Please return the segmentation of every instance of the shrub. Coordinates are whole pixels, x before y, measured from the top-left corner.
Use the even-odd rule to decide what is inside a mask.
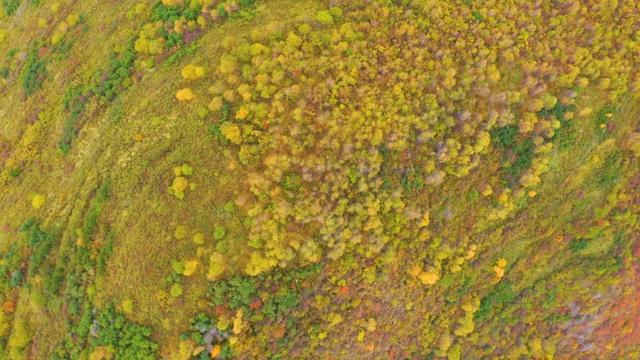
[[[228,280],[215,282],[209,290],[208,295],[212,305],[216,306],[225,304],[234,310],[243,309],[248,310],[251,302],[257,295],[257,287],[254,279],[246,277],[237,276]]]
[[[11,287],[16,288],[21,286],[24,280],[24,273],[19,269],[14,271],[11,275],[10,279],[9,284]]]
[[[484,21],[484,18],[480,12],[476,11],[472,11],[472,15],[475,20],[480,22]]]
[[[405,192],[409,192],[419,190],[423,188],[425,183],[422,176],[420,172],[412,169],[401,176],[400,182]]]
[[[330,11],[326,10],[324,10],[317,13],[316,18],[317,21],[325,25],[330,25],[334,23],[334,19]]]
[[[31,203],[33,208],[35,209],[39,209],[45,204],[46,200],[44,196],[39,194],[36,194],[32,199]]]
[[[181,334],[180,354],[186,357],[190,355],[192,359],[230,359],[232,356],[228,341],[226,341],[230,336],[229,332],[224,329],[219,328],[215,318],[210,317],[206,314],[200,313],[191,320],[191,324],[190,331]],[[212,332],[218,335],[214,337],[206,336]]]
[[[51,251],[56,240],[55,236],[42,230],[38,222],[33,219],[29,219],[20,226],[19,230],[26,235],[27,244],[31,247],[31,255],[29,263],[29,276],[31,276],[37,272]]]
[[[21,4],[21,0],[2,0],[2,5],[6,14],[10,16],[11,15],[15,12],[20,5]]]
[[[176,99],[180,101],[184,101],[184,102],[193,100],[195,97],[195,95],[191,89],[187,88],[179,89],[176,93]]]
[[[587,248],[590,242],[586,239],[572,239],[569,244],[569,246],[570,250],[574,253],[576,253]]]
[[[215,226],[213,236],[215,240],[219,240],[223,239],[226,233],[226,231],[225,227],[218,225],[219,226]]]
[[[225,7],[224,3],[220,3],[217,7],[217,12],[218,16],[222,19],[226,19],[229,15],[229,14]]]
[[[94,81],[92,92],[100,99],[105,102],[109,102],[115,99],[123,88],[127,86],[128,82],[130,81],[131,71],[136,59],[136,55],[134,49],[134,42],[130,41],[129,45],[126,50],[118,54],[116,53],[113,54],[106,70],[100,74]]]
[[[63,130],[61,138],[58,144],[58,146],[64,154],[69,152],[72,140],[77,136],[77,124],[80,117],[84,111],[88,101],[88,96],[84,96],[82,87],[78,86],[70,86],[66,91],[63,97],[63,105],[64,109],[68,114],[63,125]]]
[[[219,130],[220,128],[220,132],[224,137],[224,138],[234,144],[238,145],[242,143],[241,129],[237,125],[230,122],[225,122],[220,125]]]
[[[178,177],[175,177],[170,188],[170,190],[177,198],[182,199],[183,199],[185,195],[185,191],[187,190],[189,184],[187,179],[185,177],[181,176],[176,176]]]
[[[239,2],[239,6],[242,7],[247,7],[251,6],[255,4],[255,0],[240,0]]]
[[[100,250],[98,254],[96,267],[98,275],[104,275],[106,271],[106,265],[109,258],[112,254],[115,240],[115,232],[111,231],[107,237],[105,243]]]
[[[160,34],[162,38],[163,40],[164,38],[164,48],[166,49],[170,49],[175,47],[179,47],[184,44],[184,40],[182,35],[178,33],[172,32],[170,32],[165,29],[161,29]]]
[[[284,176],[281,184],[282,188],[288,191],[292,192],[296,192],[300,189],[302,185],[301,181],[302,181],[301,177],[297,174],[293,173],[289,173]]]
[[[183,10],[182,16],[187,20],[192,21],[198,20],[197,19],[201,12],[202,8],[202,6],[196,2],[194,2],[195,6],[190,6]]]
[[[158,1],[152,8],[152,20],[155,21],[173,22],[178,19],[182,16],[182,8],[174,6],[165,5],[162,1]]]
[[[621,176],[622,158],[622,151],[616,150],[607,156],[598,174],[597,180],[597,184],[602,188],[606,189],[610,189],[614,186],[619,182]]]
[[[521,174],[530,167],[533,159],[535,146],[531,139],[526,139],[517,145],[514,150],[515,161],[509,166],[504,169],[504,174],[506,175],[507,179],[513,182],[517,181]]]
[[[17,167],[10,170],[9,174],[12,178],[16,178],[21,175],[22,171],[22,169],[18,167]]]
[[[60,263],[56,264],[52,271],[46,272],[44,282],[44,287],[47,293],[51,295],[56,295],[59,291],[61,287],[65,277],[65,270],[64,265],[61,264],[65,262],[61,259]]]
[[[300,302],[300,295],[292,289],[283,287],[273,296],[268,299],[265,303],[262,309],[263,314],[268,318],[274,319],[285,314],[289,311],[297,307]]]
[[[615,106],[611,105],[607,105],[600,109],[597,113],[595,117],[595,129],[599,137],[602,138],[606,135],[607,131],[607,125],[611,120],[612,116],[616,114],[618,110]]]
[[[213,136],[214,136],[217,142],[221,145],[225,145],[229,144],[229,140],[222,134],[221,129],[221,124],[219,123],[215,123],[208,126],[208,133]]]
[[[14,323],[14,328],[8,343],[9,350],[8,355],[9,360],[18,360],[26,358],[26,353],[28,346],[32,340],[32,334],[28,324],[24,319],[17,319]]]
[[[174,65],[183,58],[188,55],[194,54],[197,51],[198,47],[197,43],[193,43],[188,46],[182,47],[181,47],[176,51],[168,57],[164,64],[164,66],[172,66]]]
[[[22,72],[21,79],[23,89],[26,95],[29,96],[33,95],[36,91],[40,89],[44,80],[46,73],[46,64],[44,60],[39,58],[39,46],[36,44],[32,44],[30,49]]]
[[[226,262],[224,256],[217,252],[214,252],[211,256],[209,260],[210,262],[208,270],[207,277],[209,280],[214,281],[218,279],[224,272],[226,267]]]
[[[192,260],[190,261],[186,261],[184,266],[184,270],[181,275],[188,276],[186,277],[192,276],[197,269],[199,264],[200,263],[196,260]]]
[[[510,126],[506,126],[492,129],[490,134],[491,136],[491,142],[498,145],[499,147],[504,148],[510,147],[514,145],[517,137],[518,131],[517,127],[513,125],[508,125]]]
[[[170,295],[175,298],[176,298],[182,295],[183,293],[183,288],[181,284],[179,283],[175,283],[171,286],[170,291]]]
[[[195,80],[201,78],[205,75],[205,71],[203,67],[190,64],[181,69],[181,73],[182,77],[186,80]]]
[[[512,302],[516,299],[517,295],[513,289],[511,283],[504,281],[495,286],[495,288],[490,293],[481,299],[479,310],[474,315],[474,321],[481,321],[488,317],[492,311],[496,311],[499,310],[506,305]]]
[[[92,201],[92,202],[85,218],[85,221],[82,227],[82,237],[84,241],[89,241],[92,239],[95,232],[97,228],[97,221],[101,213],[103,207],[107,201],[109,197],[110,189],[110,181],[106,180],[101,186],[98,190],[96,195]]]
[[[123,315],[116,313],[115,308],[111,305],[104,310],[100,312],[96,318],[97,330],[97,336],[90,339],[90,344],[92,349],[102,346],[110,347],[114,349],[115,359],[148,360],[153,360],[158,358],[157,352],[158,346],[155,342],[151,340],[151,329],[128,321]]]

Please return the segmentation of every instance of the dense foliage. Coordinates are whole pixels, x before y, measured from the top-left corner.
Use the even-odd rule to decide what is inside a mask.
[[[634,359],[640,356],[639,282],[640,230],[640,1],[626,0],[499,1],[441,0],[212,0],[34,1],[3,0],[0,10],[0,359],[168,359],[172,360],[209,359]]]

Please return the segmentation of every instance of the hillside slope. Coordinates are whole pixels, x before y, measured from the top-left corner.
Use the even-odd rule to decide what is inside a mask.
[[[640,3],[630,0],[502,1],[440,0],[177,0],[97,1],[2,0],[0,24],[0,323],[0,359],[640,359],[639,267],[640,245]]]

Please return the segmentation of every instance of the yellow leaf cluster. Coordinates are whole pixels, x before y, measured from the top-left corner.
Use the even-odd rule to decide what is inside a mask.
[[[44,195],[38,194],[34,196],[33,197],[31,203],[32,207],[35,209],[40,209],[45,204],[46,200]]]
[[[224,256],[218,252],[214,252],[210,257],[210,262],[207,277],[209,280],[214,281],[218,279],[224,273],[226,266],[226,262]]]
[[[495,279],[496,281],[500,281],[503,277],[505,273],[505,268],[507,264],[506,259],[502,258],[500,258],[496,263],[496,264],[492,269],[495,274]]]
[[[193,100],[195,97],[195,95],[191,89],[188,88],[184,88],[179,90],[176,92],[176,99],[184,102]]]
[[[195,272],[198,266],[199,262],[196,260],[186,261],[185,264],[183,274],[183,275],[188,277],[193,275]]]
[[[205,71],[204,67],[191,64],[189,64],[184,67],[181,71],[181,73],[182,77],[186,80],[196,80],[201,78],[205,75]]]
[[[220,126],[220,130],[223,136],[228,140],[234,144],[238,144],[238,145],[242,143],[242,139],[240,127],[237,125],[229,122],[225,122]]]

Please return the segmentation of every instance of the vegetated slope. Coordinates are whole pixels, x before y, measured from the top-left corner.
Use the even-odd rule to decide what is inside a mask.
[[[640,91],[640,4],[633,1],[340,1],[242,0],[82,1],[6,0],[0,26],[0,119],[0,359],[325,359],[638,358],[638,216],[640,204]]]

